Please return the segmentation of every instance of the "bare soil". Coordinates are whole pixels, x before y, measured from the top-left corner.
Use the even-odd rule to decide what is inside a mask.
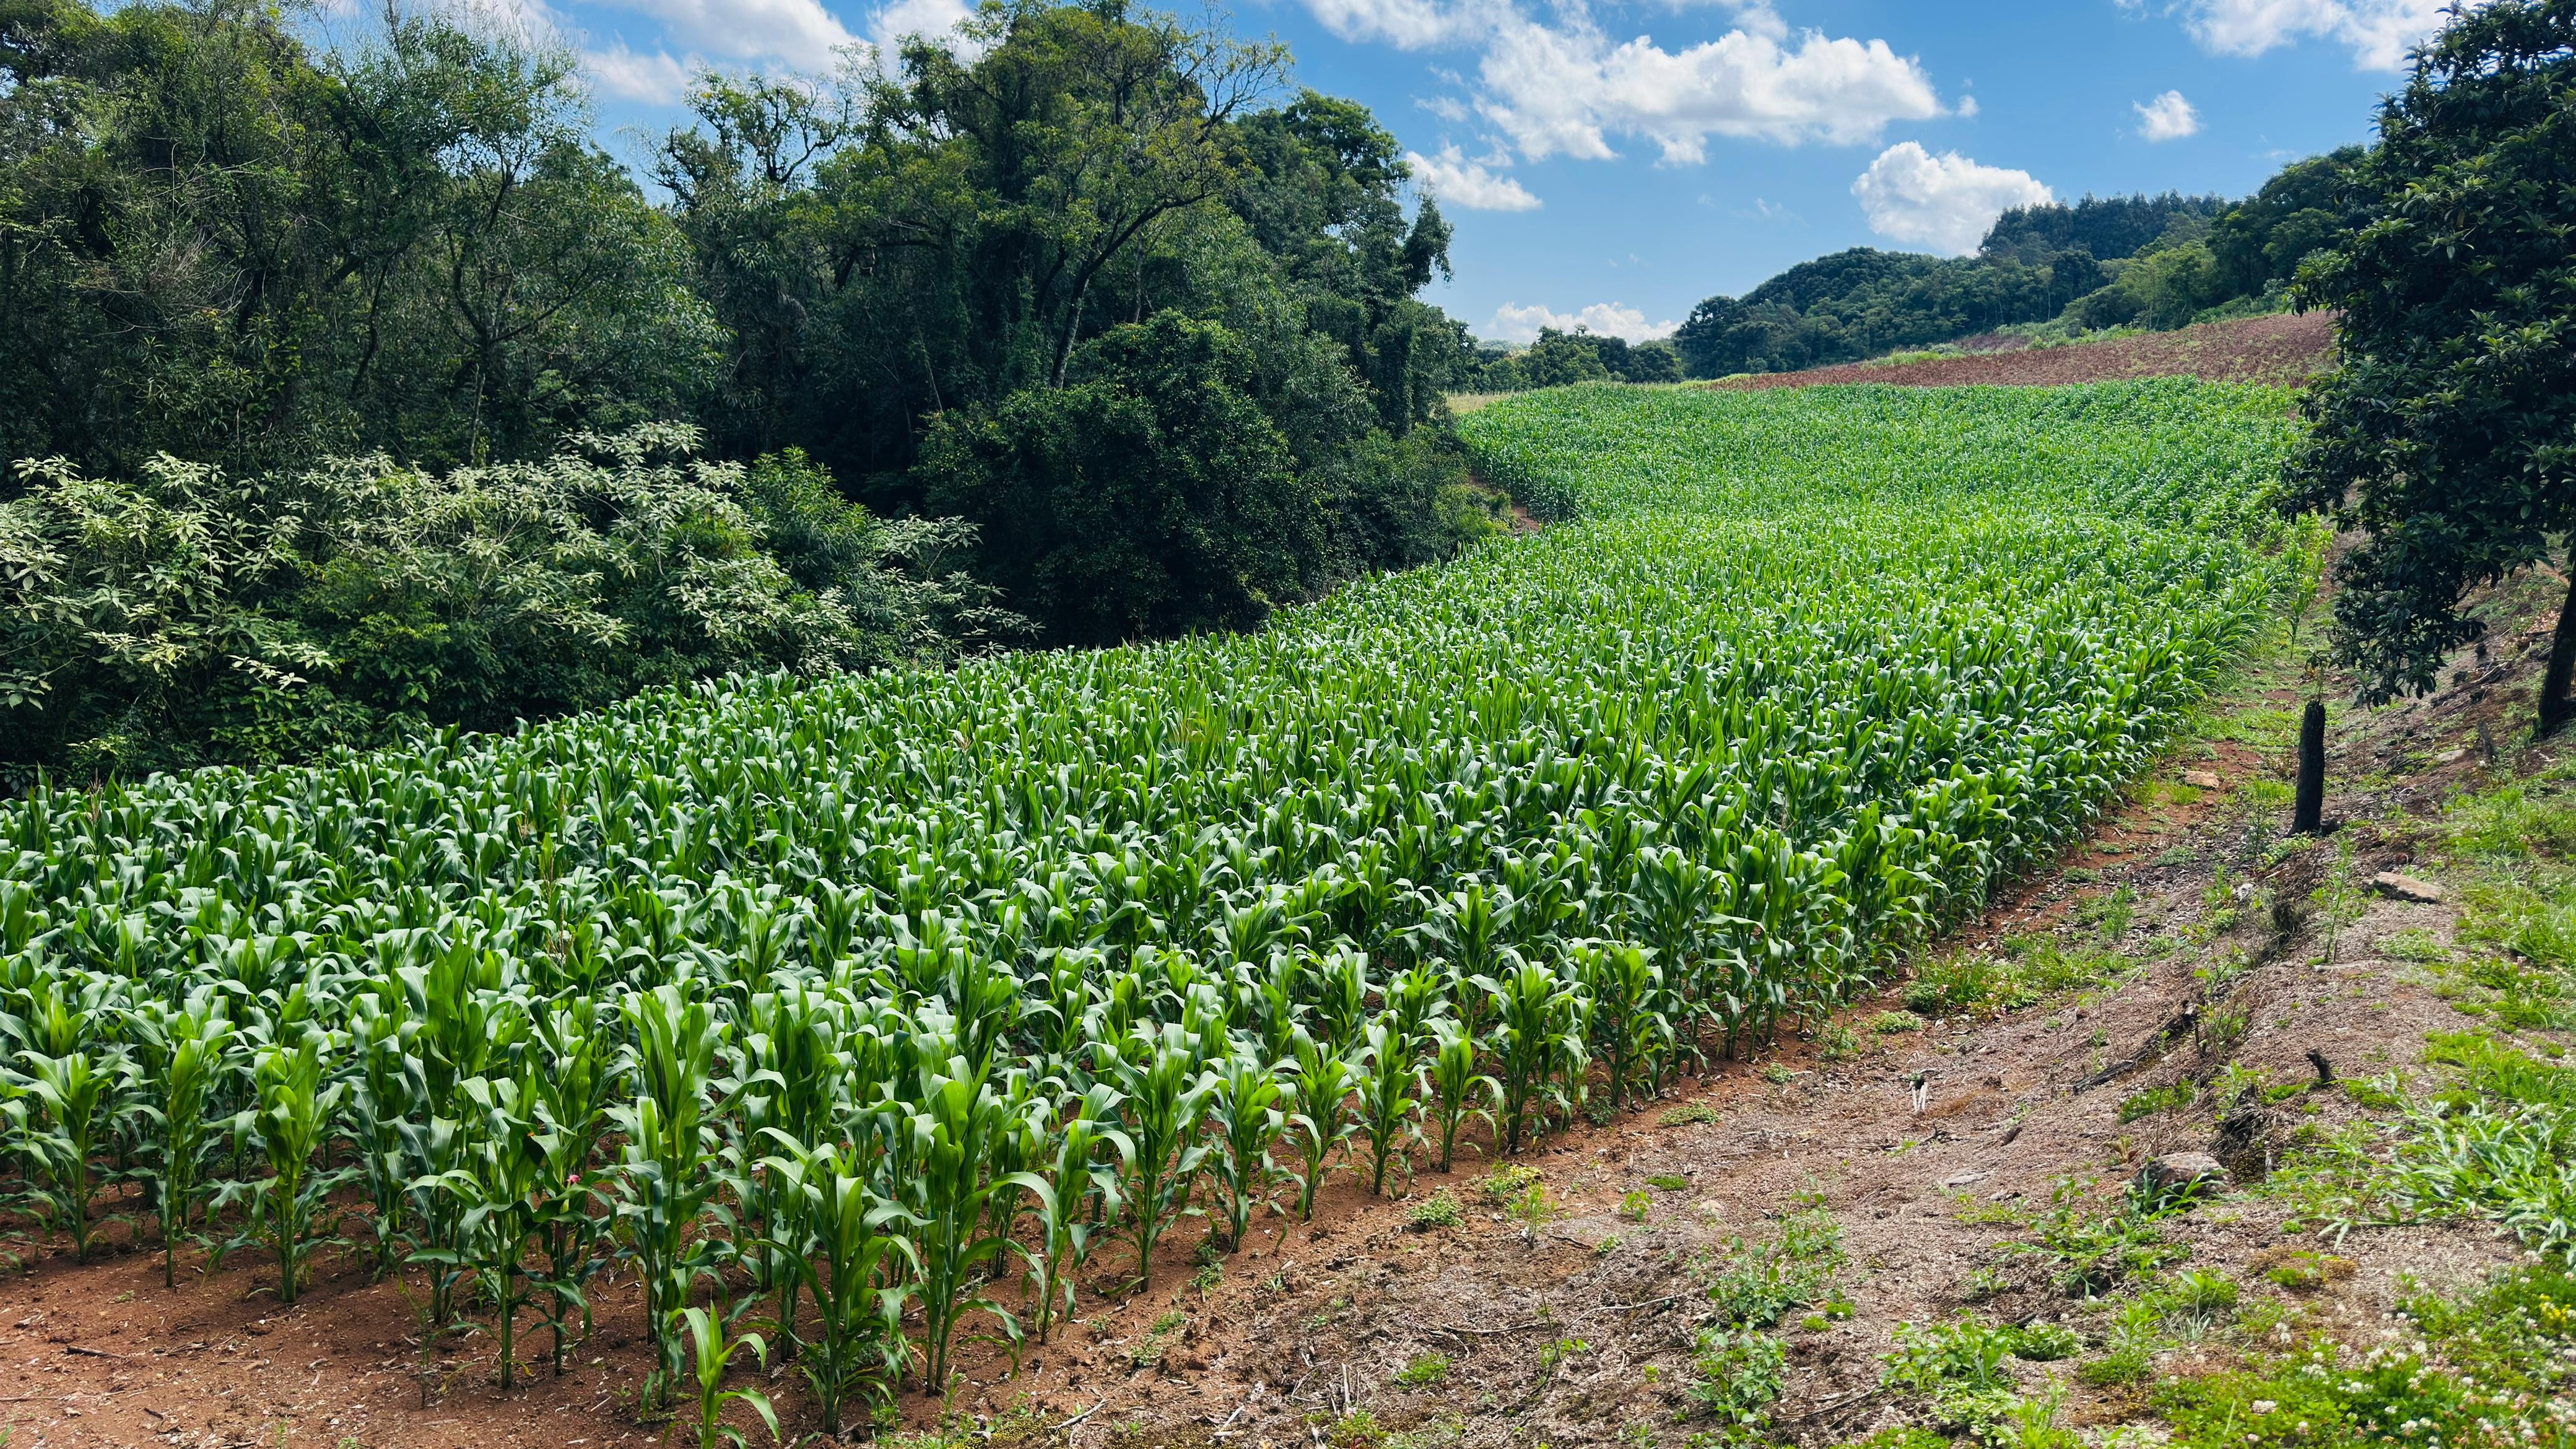
[[[2032,347],[2024,339],[1988,334],[1956,344],[1976,355],[1898,362],[1866,362],[1795,372],[1734,378],[1709,385],[1718,388],[1752,390],[1844,383],[1869,383],[1913,386],[2056,385],[2184,374],[2209,380],[2294,385],[2333,365],[2333,315],[2323,312],[2279,315],[2197,325],[2174,331],[2051,347]]]

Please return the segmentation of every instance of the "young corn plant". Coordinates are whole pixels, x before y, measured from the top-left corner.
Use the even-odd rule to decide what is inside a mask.
[[[1383,1196],[1387,1167],[1397,1152],[1400,1139],[1418,1105],[1413,1093],[1416,1080],[1417,1042],[1403,1032],[1392,1012],[1385,1012],[1368,1024],[1358,1060],[1359,1132],[1368,1144],[1371,1194]]]
[[[1113,1230],[1121,1216],[1120,1183],[1134,1150],[1125,1133],[1114,1126],[1118,1095],[1107,1083],[1094,1083],[1084,1094],[1067,1094],[1069,1106],[1047,1149],[1041,1174],[1049,1191],[1033,1195],[1036,1213],[1035,1241],[1021,1247],[1036,1312],[1034,1335],[1039,1344],[1045,1343],[1058,1313],[1070,1317],[1074,1301],[1073,1275],[1086,1261],[1100,1229],[1087,1218],[1091,1203],[1098,1202],[1105,1225]]]
[[[690,1373],[693,1390],[697,1449],[742,1449],[747,1437],[722,1421],[727,1405],[737,1402],[748,1404],[770,1430],[774,1443],[783,1442],[773,1406],[761,1391],[750,1389],[727,1390],[723,1385],[732,1357],[747,1346],[765,1368],[768,1348],[760,1334],[751,1333],[729,1338],[723,1318],[701,1307],[688,1307],[676,1316],[670,1331],[675,1340],[684,1326],[691,1352]]]
[[[220,997],[201,989],[181,1008],[155,1004],[136,1012],[129,1029],[140,1050],[159,1167],[158,1200],[166,1288],[175,1288],[175,1255],[179,1241],[191,1235],[197,1202],[206,1195],[205,1166],[212,1139],[208,1113],[211,1092],[230,1043],[233,1030]]]
[[[257,1104],[240,1126],[256,1143],[270,1170],[267,1179],[249,1186],[250,1212],[244,1240],[268,1247],[278,1267],[278,1301],[290,1306],[297,1301],[311,1252],[331,1241],[338,1221],[330,1206],[331,1195],[350,1176],[349,1169],[324,1170],[320,1152],[346,1091],[345,1082],[325,1085],[321,1057],[325,1034],[307,1030],[295,1047],[271,1046],[259,1056],[255,1068]]]
[[[911,1292],[904,1239],[885,1229],[901,1210],[879,1198],[830,1144],[812,1151],[782,1138],[782,1153],[763,1162],[789,1193],[776,1225],[789,1236],[773,1243],[795,1267],[814,1306],[813,1329],[795,1363],[814,1394],[825,1435],[838,1438],[852,1402],[885,1397],[905,1360],[900,1314]]]
[[[1287,1127],[1282,1084],[1271,1067],[1248,1053],[1238,1053],[1226,1059],[1217,1070],[1216,1089],[1209,1103],[1208,1122],[1218,1148],[1209,1160],[1223,1217],[1223,1240],[1230,1250],[1241,1248],[1255,1206],[1264,1201],[1276,1171],[1270,1153]]]
[[[89,1053],[77,1050],[57,1056],[22,1053],[22,1070],[11,1074],[25,1104],[35,1107],[37,1120],[28,1124],[29,1144],[46,1180],[51,1218],[69,1231],[76,1263],[86,1261],[94,1233],[91,1212],[96,1190],[95,1156],[123,1078],[132,1071],[121,1055],[110,1054],[94,1059]]]
[[[532,1242],[562,1183],[550,1179],[545,1124],[536,1109],[538,1091],[528,1078],[473,1078],[461,1083],[463,1095],[472,1106],[470,1167],[450,1173],[445,1184],[467,1204],[460,1225],[461,1248],[454,1253],[458,1265],[472,1270],[494,1314],[499,1386],[505,1391],[515,1386],[517,1367],[515,1330],[518,1315],[543,1292],[529,1273],[526,1261]],[[443,1261],[423,1253],[421,1262]]]
[[[1543,965],[1521,959],[1500,978],[1477,979],[1492,1000],[1497,1023],[1490,1046],[1500,1068],[1495,1096],[1505,1155],[1517,1154],[1534,1118],[1550,1104],[1565,1106],[1568,1100],[1558,1078],[1561,1069],[1582,1058],[1583,1046],[1574,1030],[1575,1001],[1573,992]]]
[[[1214,1074],[1201,1068],[1198,1041],[1173,1022],[1154,1027],[1140,1023],[1136,1030],[1116,1045],[1102,1044],[1099,1054],[1101,1078],[1117,1090],[1126,1152],[1122,1200],[1137,1253],[1139,1280],[1150,1284],[1153,1249],[1166,1230],[1188,1211],[1196,1182],[1213,1151],[1199,1130],[1217,1084]]]
[[[1598,1046],[1614,1113],[1632,1096],[1642,1100],[1658,1076],[1657,1065],[1672,1040],[1672,1025],[1664,1010],[1663,970],[1643,948],[1623,943],[1595,942],[1570,949],[1565,959],[1591,1005],[1592,1039]]]
[[[724,1034],[703,1000],[689,1000],[675,984],[629,995],[622,1010],[633,1040],[626,1057],[634,1098],[610,1116],[624,1137],[619,1212],[627,1226],[627,1246],[645,1290],[647,1318],[656,1340],[656,1370],[647,1379],[644,1396],[649,1406],[668,1407],[686,1371],[678,1325],[692,1285],[715,1266],[714,1247],[692,1232],[716,1191],[711,1110],[720,1115],[727,1105],[715,1101],[714,1067]]]
[[[1353,1130],[1348,1107],[1354,1076],[1350,1060],[1301,1030],[1294,1042],[1293,1109],[1288,1119],[1301,1170],[1297,1185],[1296,1210],[1300,1222],[1311,1222],[1315,1197],[1332,1153],[1344,1144]]]
[[[984,1269],[1008,1249],[1010,1241],[990,1232],[990,1207],[997,1195],[1027,1193],[1049,1196],[1052,1190],[1044,1180],[1024,1171],[994,1178],[987,1172],[993,1140],[1010,1125],[1004,1102],[962,1056],[948,1058],[945,1072],[925,1076],[922,1102],[911,1109],[906,1131],[915,1147],[905,1216],[922,1303],[925,1383],[933,1392],[945,1393],[952,1371],[951,1356],[957,1329],[970,1313],[985,1312],[1014,1340],[1019,1336],[1015,1317],[981,1290],[989,1275]]]
[[[1433,1041],[1422,1066],[1421,1135],[1438,1143],[1438,1170],[1445,1175],[1452,1170],[1457,1134],[1468,1119],[1482,1117],[1490,1128],[1495,1120],[1490,1112],[1474,1104],[1480,1099],[1499,1095],[1500,1087],[1490,1076],[1479,1074],[1476,1044],[1462,1024],[1445,1018],[1432,1022]]]
[[[610,1085],[609,1042],[598,1023],[596,997],[582,997],[540,1013],[534,1021],[545,1067],[528,1078],[541,1128],[534,1140],[544,1157],[540,1178],[545,1185],[533,1223],[544,1269],[538,1284],[544,1326],[550,1332],[552,1373],[562,1376],[570,1313],[581,1314],[580,1338],[587,1338],[592,1324],[587,1285],[604,1264],[599,1245],[604,1221],[597,1211],[604,1190],[593,1163],[607,1118]]]

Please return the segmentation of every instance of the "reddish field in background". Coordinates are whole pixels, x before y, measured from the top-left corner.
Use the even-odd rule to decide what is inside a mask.
[[[2294,385],[2332,365],[2334,315],[2320,312],[2301,315],[2286,314],[2192,326],[2180,330],[2049,348],[2031,348],[2022,339],[1987,335],[1959,343],[1976,354],[1901,363],[1868,362],[1732,379],[1712,384],[1716,388],[1750,390],[1846,383],[1872,383],[1914,386],[2055,385],[2175,375],[2195,376],[2206,380]]]

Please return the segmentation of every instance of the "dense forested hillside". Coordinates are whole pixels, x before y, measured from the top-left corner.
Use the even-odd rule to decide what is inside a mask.
[[[1974,257],[1947,258],[1855,248],[1790,268],[1741,297],[1713,297],[1698,305],[1673,340],[1691,376],[1787,371],[1854,361],[1896,349],[1942,342],[2001,327],[2062,321],[2068,331],[2134,325],[2168,329],[2216,315],[2241,315],[2285,306],[2284,287],[2304,256],[2333,242],[2349,225],[2341,182],[2362,152],[2349,148],[2293,164],[2240,204],[2209,196],[2117,197],[2017,208],[2000,216]]]
[[[51,764],[83,772],[285,757],[434,724],[500,725],[715,671],[948,657],[1003,641],[1097,642],[1247,624],[1358,572],[1440,558],[1491,524],[1439,419],[1441,390],[1471,361],[1463,330],[1415,295],[1445,267],[1449,228],[1430,203],[1407,207],[1399,148],[1364,108],[1294,88],[1282,50],[1119,7],[1022,0],[983,14],[969,59],[923,44],[837,86],[707,76],[642,177],[599,146],[572,58],[428,9],[322,47],[287,12],[242,0],[103,6],[72,0],[0,4],[0,460],[25,459],[0,485],[0,772]]]

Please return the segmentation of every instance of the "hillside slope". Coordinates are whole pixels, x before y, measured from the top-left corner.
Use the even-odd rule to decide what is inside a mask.
[[[1709,384],[1718,389],[1755,391],[1850,383],[1935,387],[1983,385],[2058,385],[2167,376],[2282,386],[2296,385],[2333,364],[2334,324],[2331,313],[2284,314],[2190,326],[2177,330],[2043,348],[2015,345],[2019,339],[1995,338],[1995,349],[1962,355],[1855,363],[1800,372],[1737,377]]]

